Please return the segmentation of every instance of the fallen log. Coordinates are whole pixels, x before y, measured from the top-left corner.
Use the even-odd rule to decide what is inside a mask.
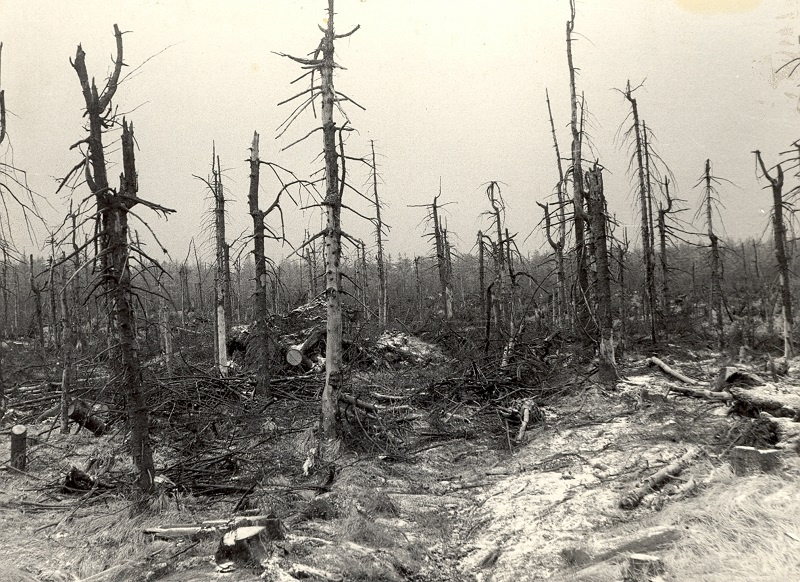
[[[152,535],[161,539],[172,539],[188,537],[193,538],[203,537],[207,535],[213,535],[239,527],[252,526],[264,526],[277,520],[273,515],[256,515],[254,516],[237,516],[232,519],[208,520],[193,524],[168,524],[144,529],[142,533]]]
[[[665,373],[687,384],[694,385],[699,385],[698,381],[690,378],[673,369],[658,358],[654,356],[646,359],[646,362],[650,365],[656,365]]]
[[[653,492],[662,486],[665,482],[681,473],[695,457],[699,454],[700,450],[696,448],[689,448],[681,457],[644,480],[641,485],[626,494],[620,501],[620,507],[627,510],[635,509],[646,495]]]
[[[68,412],[69,419],[77,422],[79,426],[84,427],[96,436],[100,436],[105,433],[106,427],[103,421],[98,417],[92,414],[91,410],[81,400],[75,400],[69,405]]]
[[[748,389],[737,387],[730,387],[729,391],[733,397],[734,401],[733,411],[743,416],[757,418],[761,412],[766,412],[775,417],[780,417],[800,419],[800,395],[792,393],[779,393],[774,386],[767,385]]]
[[[688,397],[725,402],[729,402],[733,400],[733,396],[728,392],[719,392],[702,389],[697,389],[675,386],[669,386],[666,392],[674,392]]]

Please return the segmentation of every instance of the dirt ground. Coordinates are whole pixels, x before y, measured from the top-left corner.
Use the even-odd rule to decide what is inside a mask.
[[[542,406],[545,418],[529,428],[521,444],[513,444],[514,429],[506,436],[465,432],[466,437],[435,440],[404,455],[342,452],[333,473],[320,470],[302,475],[302,447],[297,433],[281,444],[295,452],[283,459],[292,476],[265,486],[255,509],[277,515],[284,525],[284,539],[268,542],[261,567],[221,566],[213,558],[224,528],[170,540],[143,532],[150,527],[231,519],[240,496],[196,497],[178,492],[163,492],[142,512],[117,489],[74,495],[59,491],[70,466],[85,467],[91,457],[96,467],[117,457],[115,471],[126,471],[122,435],[57,434],[47,422],[29,426],[30,450],[28,468],[21,474],[6,467],[0,474],[0,578],[11,581],[212,580],[331,580],[418,581],[622,580],[621,566],[630,553],[649,553],[663,558],[667,568],[661,580],[724,580],[708,575],[689,577],[674,550],[702,519],[689,517],[753,479],[774,479],[761,488],[776,487],[776,500],[799,481],[800,467],[794,449],[781,451],[782,464],[773,476],[734,476],[726,459],[734,444],[764,445],[758,422],[729,414],[727,404],[664,394],[675,381],[639,361],[631,361],[615,391],[589,384],[573,394]],[[688,467],[665,487],[644,497],[634,510],[621,509],[620,501],[646,478],[691,450],[696,453]],[[709,380],[719,364],[711,358],[686,364],[684,372]],[[792,562],[755,580],[800,580],[800,564]],[[0,458],[9,458],[8,426],[0,443]],[[786,543],[800,545],[800,528],[786,532]],[[792,378],[782,384],[787,391],[795,390]]]

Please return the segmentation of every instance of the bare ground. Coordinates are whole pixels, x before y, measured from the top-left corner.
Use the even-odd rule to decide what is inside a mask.
[[[75,581],[146,580],[411,580],[418,581],[621,580],[620,566],[629,553],[643,551],[661,556],[668,568],[663,580],[800,580],[800,566],[794,558],[800,545],[800,527],[792,525],[800,464],[793,449],[782,452],[783,466],[773,475],[733,476],[726,458],[736,443],[766,448],[769,436],[760,422],[729,415],[726,404],[663,395],[673,380],[633,362],[626,381],[610,392],[591,385],[544,407],[545,420],[530,427],[521,445],[513,445],[511,434],[465,432],[465,437],[435,440],[404,455],[343,452],[327,493],[318,488],[329,475],[323,468],[307,477],[301,471],[305,445],[296,433],[280,442],[282,457],[264,455],[265,462],[278,463],[255,504],[264,511],[272,511],[286,523],[286,539],[272,542],[262,566],[221,572],[212,559],[222,533],[214,532],[184,539],[163,540],[142,531],[152,526],[232,518],[239,496],[203,498],[179,492],[161,493],[144,512],[136,510],[119,489],[80,495],[60,493],[60,484],[71,465],[85,467],[88,459],[116,459],[115,472],[126,471],[122,436],[48,435],[49,423],[29,426],[32,443],[29,465],[23,475],[7,469],[0,474],[0,570],[3,580]],[[699,451],[691,465],[662,489],[646,496],[635,510],[620,509],[620,500],[644,479],[694,447]],[[684,365],[683,372],[704,379],[712,378],[717,364],[711,359]],[[738,540],[732,534],[746,528],[754,538]],[[0,444],[0,458],[8,458],[8,437]],[[791,378],[780,385],[785,392],[797,390]],[[725,520],[708,507],[725,507]],[[469,428],[470,417],[450,418]],[[680,485],[695,483],[687,492]]]

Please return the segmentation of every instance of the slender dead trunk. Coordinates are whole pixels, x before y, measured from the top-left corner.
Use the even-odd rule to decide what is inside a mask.
[[[719,240],[713,229],[713,198],[714,188],[712,184],[711,165],[710,160],[706,160],[704,179],[705,185],[705,199],[707,230],[711,251],[711,274],[710,289],[711,323],[716,332],[718,349],[722,349],[725,343],[723,322],[722,281],[722,269]]]
[[[66,284],[60,293],[61,317],[61,323],[63,338],[61,357],[62,357],[62,380],[60,408],[60,433],[69,434],[69,416],[70,392],[75,387],[76,371],[74,357],[74,325],[69,307],[68,294],[68,287]]]
[[[440,193],[435,197],[431,206],[431,214],[433,221],[435,246],[440,283],[442,306],[446,319],[449,320],[453,318],[452,299],[452,286],[448,274],[449,249],[446,248],[443,232],[438,210],[438,199],[441,194],[441,184],[440,186]]]
[[[29,279],[31,292],[34,298],[34,320],[37,330],[38,345],[41,352],[44,353],[45,345],[44,335],[43,314],[41,294],[42,288],[36,284],[33,255],[29,254],[30,275]]]
[[[629,80],[624,94],[631,106],[633,121],[633,131],[635,139],[635,152],[638,170],[640,211],[641,219],[641,237],[643,249],[643,256],[645,267],[645,302],[649,318],[649,327],[652,343],[657,342],[657,336],[655,318],[656,314],[655,297],[654,266],[652,259],[651,239],[651,228],[648,189],[646,181],[646,172],[644,162],[644,151],[637,102],[633,96]]]
[[[666,330],[669,325],[670,319],[669,294],[669,284],[667,250],[667,237],[666,216],[671,212],[673,203],[672,199],[669,192],[669,182],[666,178],[664,182],[667,206],[659,205],[657,224],[659,233],[661,282],[660,289],[660,299],[661,309],[664,316],[663,325]]]
[[[372,157],[372,170],[374,203],[376,211],[376,223],[377,263],[379,290],[378,313],[380,326],[387,326],[388,308],[388,293],[384,260],[383,237],[383,229],[384,227],[381,216],[381,205],[378,194],[378,181],[376,161],[374,144],[374,140],[370,140]]]
[[[480,317],[481,319],[486,311],[485,290],[486,286],[485,279],[485,263],[483,233],[479,229],[477,237],[478,256],[479,302]]]
[[[230,301],[229,297],[230,275],[227,263],[227,248],[225,228],[225,209],[224,190],[222,185],[221,168],[219,158],[214,151],[212,155],[212,189],[215,205],[214,215],[215,221],[216,264],[215,279],[215,353],[217,370],[222,377],[227,376],[228,370],[227,343],[227,327],[230,314]]]
[[[260,164],[259,153],[259,134],[255,131],[250,151],[250,180],[248,198],[249,212],[253,220],[254,268],[255,292],[253,298],[253,308],[255,319],[255,327],[253,336],[248,346],[248,350],[254,350],[257,372],[255,394],[266,398],[270,393],[271,371],[271,357],[268,330],[267,289],[267,276],[265,246],[265,232],[264,213],[260,210],[259,199]]]
[[[551,221],[548,206],[540,204],[545,213],[547,239],[554,252],[556,260],[557,289],[556,300],[557,317],[556,321],[559,326],[563,325],[563,317],[566,310],[567,294],[566,273],[564,255],[564,249],[566,238],[566,218],[565,214],[566,198],[565,188],[567,183],[564,171],[548,92],[546,91],[546,99],[559,178],[557,187],[558,215],[559,220],[558,231],[558,236],[555,240],[551,234]]]
[[[769,182],[771,186],[773,197],[773,209],[772,216],[773,238],[776,260],[778,264],[781,302],[782,306],[784,346],[784,358],[793,358],[795,353],[792,334],[793,330],[793,316],[790,283],[790,271],[789,262],[786,251],[786,228],[783,216],[783,207],[784,203],[782,190],[784,182],[784,174],[780,163],[775,168],[776,173],[774,177],[769,173],[763,161],[760,151],[755,151],[756,157],[762,172]]]

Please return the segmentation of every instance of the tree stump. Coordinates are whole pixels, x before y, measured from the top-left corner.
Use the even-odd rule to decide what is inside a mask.
[[[625,582],[648,582],[654,577],[659,576],[665,572],[665,568],[661,559],[656,556],[645,554],[631,554],[623,567],[623,578]]]
[[[24,471],[26,467],[27,433],[27,429],[25,425],[17,424],[11,430],[10,457],[10,464],[12,468]]]
[[[780,451],[777,449],[769,449],[761,450],[753,447],[745,446],[735,446],[731,452],[730,457],[730,462],[735,474],[740,475],[745,475],[760,472],[769,472],[774,471],[780,468],[782,464],[780,456]]]
[[[219,564],[230,561],[242,566],[258,564],[269,555],[268,542],[284,538],[282,525],[278,519],[269,519],[268,525],[238,527],[226,533],[222,538],[215,554],[215,561]]]

